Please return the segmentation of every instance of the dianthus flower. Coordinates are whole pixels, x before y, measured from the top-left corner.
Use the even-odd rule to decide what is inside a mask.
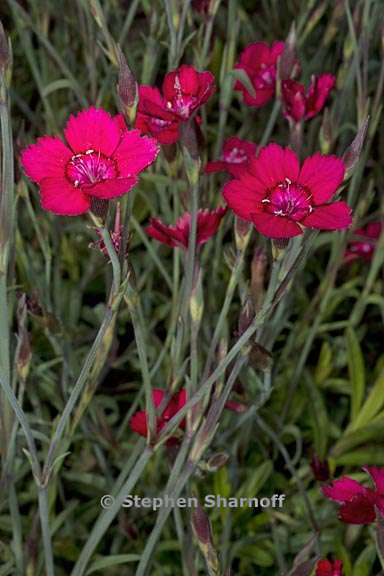
[[[318,153],[306,159],[301,167],[296,154],[291,150],[275,144],[270,144],[263,148],[255,159],[251,160],[248,167],[223,187],[223,195],[228,205],[235,214],[246,220],[251,221],[260,233],[271,238],[289,238],[302,234],[304,227],[325,230],[334,230],[346,228],[350,225],[352,220],[350,207],[343,201],[330,202],[343,181],[345,170],[342,160],[334,156],[324,156]]]
[[[22,151],[21,162],[28,177],[39,185],[41,202],[43,208],[56,214],[73,216],[85,213],[90,209],[92,198],[108,200],[118,197],[130,191],[138,183],[138,175],[156,159],[158,152],[158,144],[154,139],[142,136],[138,130],[128,130],[120,115],[113,117],[102,109],[92,107],[69,118],[64,130],[67,146],[60,138],[47,136],[39,138],[36,143],[29,146]]]
[[[335,84],[335,77],[331,74],[323,74],[319,76],[312,76],[311,82],[307,90],[303,84],[291,79],[288,79],[282,82],[282,98],[284,115],[293,122],[299,122],[302,120],[307,120],[312,118],[322,110],[329,95]]]
[[[147,234],[162,243],[171,247],[188,249],[191,219],[191,214],[187,212],[177,220],[176,225],[167,225],[157,218],[151,218],[149,226],[146,229]],[[222,219],[226,212],[226,207],[220,207],[215,210],[211,211],[200,209],[197,214],[196,245],[198,246],[205,243],[216,233]]]
[[[187,401],[187,396],[186,391],[183,387],[179,392],[170,397],[169,401],[165,406],[160,415],[157,416],[156,423],[156,433],[158,434],[166,424],[174,416],[184,407]],[[135,413],[130,420],[129,425],[132,431],[146,438],[148,422],[147,413],[144,409]],[[152,391],[152,401],[155,408],[159,408],[162,403],[166,393],[166,390],[155,388]],[[240,413],[246,410],[246,406],[230,400],[225,404],[225,408],[235,412]],[[179,423],[179,428],[184,429],[185,427],[185,418]]]
[[[326,559],[322,559],[317,562],[316,567],[316,572],[315,576],[343,576],[343,564],[341,560],[330,561]]]
[[[368,262],[372,259],[376,246],[377,242],[383,231],[384,227],[381,222],[373,222],[368,224],[365,228],[359,228],[354,231],[354,234],[362,239],[352,241],[348,244],[345,255],[345,261],[348,262],[361,258]]]
[[[362,469],[369,474],[375,485],[375,489],[367,488],[358,482],[347,476],[342,477],[328,485],[322,487],[323,494],[328,498],[341,504],[338,515],[340,520],[346,523],[355,524],[370,524],[375,521],[376,516],[375,507],[383,514],[384,512],[384,467],[367,466]]]
[[[147,86],[140,86],[138,111],[135,126],[141,130],[154,136],[161,144],[171,144],[177,142],[179,138],[180,124],[188,120],[200,106],[204,105],[215,90],[214,76],[208,71],[200,72],[190,65],[182,65],[181,67],[168,73],[164,79],[161,93],[158,88]]]
[[[255,91],[255,95],[252,95],[241,81],[235,82],[235,90],[242,91],[244,100],[247,105],[258,108],[268,103],[275,96],[277,68],[277,62],[284,49],[284,42],[275,42],[270,46],[264,42],[258,42],[248,45],[241,54],[238,62],[235,67],[237,69],[242,69],[246,72]]]
[[[249,162],[256,154],[256,145],[252,142],[235,137],[231,137],[225,140],[222,153],[219,160],[207,163],[205,170],[206,173],[211,173],[225,171],[234,176],[238,174],[244,167],[248,166]]]

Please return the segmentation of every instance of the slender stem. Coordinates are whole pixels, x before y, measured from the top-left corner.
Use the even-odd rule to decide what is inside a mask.
[[[170,479],[176,478],[172,488],[166,492],[170,499],[177,499],[193,473],[199,461],[211,443],[217,430],[217,425],[228,398],[238,375],[247,358],[242,357],[234,366],[221,396],[211,408],[206,420],[201,426],[195,438],[190,457],[187,461],[181,474],[176,474],[174,468],[170,475]],[[167,520],[172,509],[171,507],[162,507],[158,515],[155,526],[152,531],[143,552],[136,572],[136,576],[145,576],[148,567],[157,542],[160,537],[164,525]]]
[[[67,424],[81,394],[90,372],[92,368],[98,351],[102,343],[105,334],[110,326],[113,319],[113,313],[112,308],[108,308],[106,312],[98,333],[88,354],[85,360],[78,378],[63,411],[54,434],[50,443],[44,469],[44,475],[50,474],[51,469],[57,448],[62,438]]]
[[[31,428],[25,414],[20,405],[10,385],[0,374],[0,385],[15,414],[15,415],[19,422],[27,442],[31,465],[35,478],[39,479],[41,474],[41,470],[38,458],[36,446]]]
[[[152,450],[147,446],[131,471],[131,473],[115,498],[111,507],[103,511],[94,525],[90,535],[71,573],[71,576],[83,576],[87,567],[89,561],[105,533],[122,507],[125,498],[129,495],[144,471],[148,461],[152,455]]]
[[[151,376],[148,363],[145,338],[144,333],[144,324],[139,297],[132,287],[130,287],[126,296],[125,297],[125,301],[128,307],[130,313],[134,331],[135,341],[139,357],[145,393],[146,403],[146,410],[148,417],[148,439],[150,444],[152,438],[156,431],[156,418],[154,406],[152,398]]]
[[[40,486],[38,490],[39,511],[45,558],[46,576],[55,576],[52,545],[51,534],[49,523],[48,490],[48,486]]]

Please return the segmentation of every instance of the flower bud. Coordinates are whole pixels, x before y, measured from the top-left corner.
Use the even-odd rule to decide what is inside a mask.
[[[249,222],[239,217],[236,217],[235,222],[235,241],[237,250],[243,252],[246,248],[249,242],[252,232],[252,224]]]
[[[3,76],[9,65],[10,61],[10,52],[8,40],[6,35],[1,20],[0,23],[0,74]]]
[[[350,145],[346,150],[343,155],[343,160],[345,165],[346,171],[346,177],[349,177],[353,171],[359,160],[366,135],[369,121],[369,117],[367,117],[362,124],[359,129],[354,139]]]
[[[24,383],[28,376],[32,355],[29,335],[26,327],[27,321],[27,312],[26,295],[22,294],[19,300],[17,311],[18,335],[18,344],[16,354],[16,368],[19,378]]]
[[[129,124],[133,124],[136,116],[136,111],[138,103],[138,86],[136,80],[127,63],[124,55],[118,46],[117,51],[119,71],[118,78],[117,90],[121,108],[124,115],[129,123]]]

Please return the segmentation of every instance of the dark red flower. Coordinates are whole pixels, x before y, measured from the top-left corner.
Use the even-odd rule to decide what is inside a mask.
[[[180,247],[188,250],[189,237],[190,231],[191,215],[188,211],[177,221],[175,225],[167,225],[157,218],[150,218],[150,224],[146,229],[147,234],[162,243],[175,248]],[[226,207],[220,207],[212,211],[202,209],[198,211],[197,218],[196,245],[199,246],[206,242],[215,234],[226,211]]]
[[[184,407],[187,401],[187,395],[186,391],[183,387],[179,392],[171,396],[160,415],[157,416],[156,425],[156,433],[158,434],[166,424],[174,416]],[[142,410],[135,413],[131,418],[129,424],[130,428],[136,433],[145,437],[147,436],[147,427],[148,421],[146,411]],[[152,399],[155,409],[159,408],[162,403],[166,393],[166,390],[155,388],[152,391]],[[225,406],[227,410],[238,412],[244,411],[239,408],[240,405],[236,402],[232,401],[228,401]],[[179,428],[184,429],[185,427],[185,418],[179,423]]]
[[[247,74],[255,91],[255,96],[251,95],[245,86],[239,80],[235,84],[235,90],[242,91],[244,100],[247,105],[258,108],[269,102],[275,94],[277,67],[277,61],[279,57],[284,51],[284,42],[275,42],[270,46],[263,42],[256,42],[247,46],[241,54],[238,62],[235,67],[237,69],[243,69]]]
[[[334,230],[346,228],[351,224],[351,209],[344,201],[330,202],[343,181],[345,169],[342,160],[334,156],[323,156],[318,153],[306,159],[301,168],[295,152],[275,144],[269,144],[261,150],[257,157],[251,160],[248,167],[223,187],[223,195],[229,207],[239,216],[245,220],[251,221],[260,233],[271,238],[288,238],[302,234],[304,227],[326,230]]]
[[[333,88],[335,84],[335,77],[331,74],[325,74],[318,76],[313,76],[309,87],[307,91],[304,85],[294,80],[290,79],[283,81],[282,86],[282,96],[284,111],[284,115],[292,121],[297,122],[310,119],[320,112],[324,106],[330,92]]]
[[[315,453],[312,457],[310,464],[313,474],[315,479],[319,481],[325,481],[329,480],[330,476],[329,464],[327,460],[320,460]]]
[[[168,73],[164,78],[161,95],[159,89],[148,86],[139,86],[139,103],[135,126],[144,132],[153,135],[161,144],[171,144],[177,142],[179,138],[180,123],[187,121],[200,106],[204,104],[215,91],[215,84],[213,75],[209,71],[199,72],[191,65],[182,65],[181,67]]]
[[[43,208],[56,214],[72,216],[83,214],[91,208],[91,199],[100,199],[107,200],[118,197],[130,191],[138,182],[138,175],[155,160],[159,151],[156,140],[144,136],[137,130],[129,130],[121,115],[113,117],[102,109],[92,107],[70,117],[64,129],[67,145],[60,138],[45,136],[38,139],[36,144],[30,145],[22,151],[21,162],[28,177],[39,185],[40,189],[41,204]]]
[[[341,560],[330,561],[326,559],[322,559],[317,562],[316,569],[316,576],[343,576],[343,564]]]
[[[238,175],[241,170],[248,165],[250,160],[255,156],[257,148],[255,144],[249,141],[241,139],[237,137],[231,137],[225,140],[220,160],[207,163],[205,170],[206,173],[211,173],[225,171],[233,175]]]
[[[150,134],[158,140],[162,144],[171,144],[177,142],[179,138],[179,134],[180,118],[175,114],[166,108],[166,103],[159,90],[150,86],[139,86],[139,101],[136,119],[135,123],[135,127],[145,133]]]
[[[364,228],[356,229],[354,233],[356,236],[361,237],[361,240],[354,240],[349,243],[344,258],[345,262],[349,262],[361,258],[369,262],[372,259],[376,246],[377,241],[383,232],[384,226],[382,222],[372,222]]]
[[[208,14],[212,3],[212,0],[192,0],[192,5],[193,9],[202,14]]]
[[[161,414],[156,419],[156,431],[158,434],[165,425],[180,409],[186,403],[186,393],[184,389],[179,391],[179,392],[172,396],[164,408]],[[130,420],[130,428],[135,432],[145,437],[147,436],[147,412],[143,410],[135,413]],[[159,408],[163,400],[166,393],[165,390],[156,388],[152,390],[152,400],[155,408]],[[179,425],[182,429],[185,425],[184,421]]]
[[[375,507],[383,514],[384,512],[384,468],[371,466],[367,466],[362,469],[367,472],[371,477],[375,485],[375,489],[367,488],[358,482],[346,476],[334,481],[330,485],[322,487],[322,491],[326,497],[342,504],[339,509],[339,517],[343,522],[353,524],[370,524],[375,521],[376,516]]]

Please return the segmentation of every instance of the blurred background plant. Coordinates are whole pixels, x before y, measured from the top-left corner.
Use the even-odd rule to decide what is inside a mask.
[[[320,493],[321,482],[345,473],[366,482],[361,465],[384,465],[383,235],[375,237],[371,258],[346,258],[347,245],[365,240],[360,229],[383,218],[382,119],[384,28],[382,0],[286,0],[282,1],[72,0],[6,0],[0,7],[0,15],[6,34],[0,31],[0,96],[2,169],[0,227],[0,377],[4,391],[11,389],[24,411],[16,420],[3,392],[1,400],[1,484],[0,541],[1,575],[102,574],[213,574],[312,574],[317,558],[329,555],[343,560],[345,576],[370,576],[383,570],[383,528],[342,525],[332,504]],[[21,174],[18,151],[44,134],[60,134],[69,114],[94,103],[114,113],[120,109],[131,123],[137,99],[130,71],[139,84],[161,85],[165,73],[183,62],[214,73],[218,90],[201,111],[199,149],[163,150],[155,166],[143,174],[139,186],[93,222],[104,234],[102,240],[84,218],[63,218],[42,212],[35,189]],[[151,215],[173,224],[189,205],[217,208],[224,175],[196,173],[208,162],[219,158],[225,138],[236,135],[262,146],[270,140],[299,147],[303,157],[318,151],[343,156],[351,174],[343,194],[355,211],[351,230],[306,236],[302,245],[293,241],[285,252],[257,233],[240,229],[229,214],[199,255],[200,276],[192,275],[195,254],[187,256],[187,280],[183,283],[183,253],[152,241],[143,231]],[[235,88],[234,66],[245,46],[254,41],[286,41],[300,59],[302,80],[307,87],[313,74],[334,73],[337,83],[321,113],[297,127],[281,114],[279,79],[276,99],[261,109],[248,108]],[[173,392],[185,384],[191,394],[199,390],[204,403],[213,383],[213,402],[206,422],[199,423],[205,405],[200,402],[187,414],[187,430],[180,448],[165,443],[180,422],[168,423],[161,435],[164,445],[155,450],[130,430],[129,420],[140,407],[151,411],[151,387]],[[127,493],[158,497],[165,489],[169,494],[243,496],[287,495],[283,510],[218,509],[206,511],[173,510],[170,515],[142,509],[121,509],[118,497]],[[273,263],[292,265],[300,249],[305,262],[297,261],[297,281],[275,300]],[[259,310],[267,310],[245,349],[239,343]],[[221,413],[227,384],[240,410]],[[99,498],[105,493],[117,495],[116,506],[102,512]],[[73,389],[79,392],[70,414],[63,411]],[[105,234],[104,225],[116,234],[123,225],[119,246]],[[362,151],[361,147],[366,117],[370,117]],[[88,247],[94,241],[105,242],[99,250]],[[121,247],[117,266],[112,248]],[[16,161],[14,172],[11,127]],[[230,363],[227,351],[236,349]]]

